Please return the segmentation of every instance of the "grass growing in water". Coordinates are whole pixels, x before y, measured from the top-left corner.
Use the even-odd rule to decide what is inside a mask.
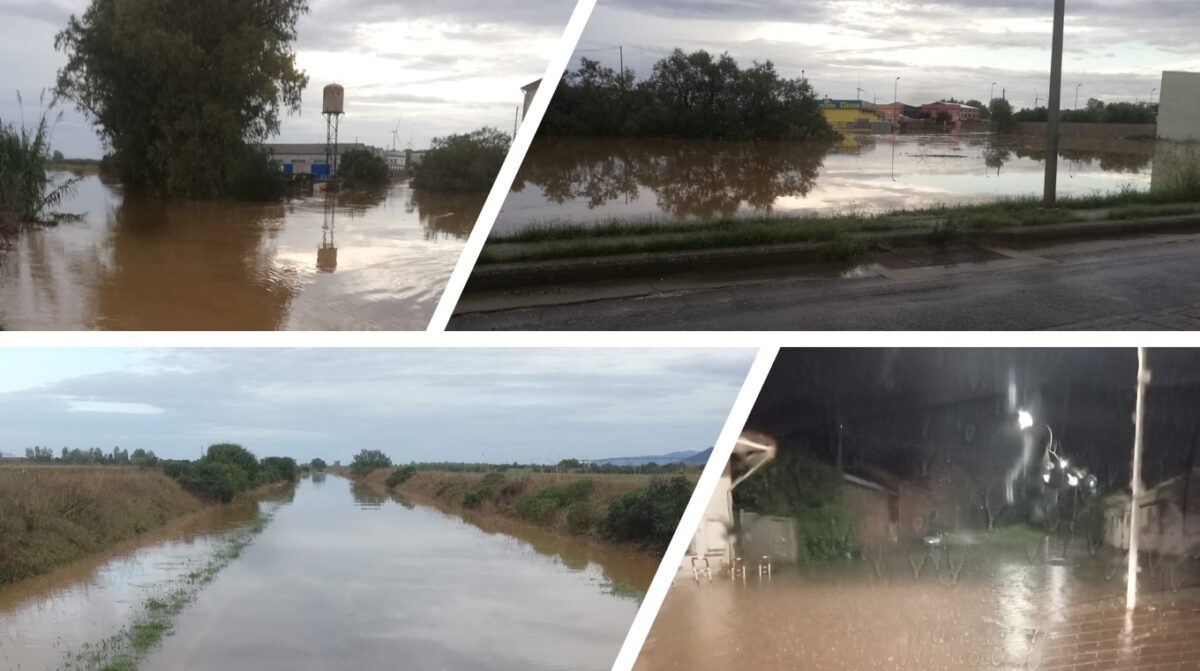
[[[927,243],[944,245],[959,233],[1077,222],[1089,219],[1118,219],[1200,212],[1200,161],[1184,158],[1165,187],[1143,192],[1128,185],[1116,191],[1058,198],[1057,209],[1044,210],[1040,199],[1033,197],[1008,198],[982,204],[932,206],[914,210],[898,210],[872,215],[855,212],[831,216],[772,216],[730,217],[707,220],[615,219],[585,225],[563,221],[541,222],[511,233],[493,233],[478,259],[480,264],[561,260],[628,254],[677,252],[801,243],[821,244],[823,256],[831,260],[847,260],[866,253],[871,247],[861,234],[888,231],[924,231]]]
[[[79,216],[57,212],[57,208],[72,193],[79,178],[75,177],[55,184],[48,174],[52,159],[50,144],[52,124],[49,118],[54,106],[52,102],[43,109],[37,124],[31,130],[23,124],[18,126],[0,121],[0,234],[12,235],[29,226],[54,224],[68,220],[77,220]]]
[[[273,510],[265,511],[260,509],[250,523],[242,527],[227,539],[207,560],[200,568],[190,572],[165,593],[145,600],[129,625],[108,638],[98,643],[84,645],[80,650],[70,653],[60,671],[136,671],[141,660],[163,640],[172,630],[174,620],[224,568],[230,565],[265,527],[273,515]]]

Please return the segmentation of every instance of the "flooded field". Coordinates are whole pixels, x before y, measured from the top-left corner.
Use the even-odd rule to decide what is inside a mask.
[[[916,580],[906,566],[898,566],[885,582],[862,571],[801,571],[783,568],[769,578],[759,578],[752,567],[746,582],[726,577],[698,584],[683,574],[668,595],[636,667],[639,671],[745,668],[762,669],[1016,669],[1151,668],[1158,663],[1200,659],[1200,643],[1186,645],[1200,626],[1200,598],[1195,561],[1153,574],[1144,569],[1142,607],[1127,619],[1124,607],[1124,584],[1119,570],[1106,579],[1105,560],[1032,562],[1018,555],[969,558],[956,583],[945,572],[926,571]]]
[[[563,220],[584,223],[613,218],[703,218],[755,214],[876,212],[944,203],[978,203],[1006,196],[1041,194],[1045,154],[1043,137],[980,134],[896,135],[848,134],[838,143],[732,142],[639,139],[543,138],[534,142],[496,224],[496,232],[511,232],[537,221]],[[1060,146],[1058,187],[1060,196],[1126,188],[1150,189],[1156,149],[1154,140],[1063,139]]]
[[[451,669],[608,669],[640,604],[628,587],[646,587],[657,563],[653,558],[546,534],[530,533],[521,525],[472,520],[394,498],[372,487],[331,476],[301,481],[291,501],[278,509],[265,529],[175,620],[173,632],[138,667],[142,669],[231,669],[428,668]],[[0,590],[0,666],[25,670],[54,669],[61,652],[104,637],[125,623],[129,608],[150,593],[190,554],[202,554],[204,534],[155,540],[129,553]]]
[[[486,196],[434,194],[412,191],[404,181],[383,189],[303,197],[279,204],[171,201],[122,194],[120,185],[105,184],[94,174],[85,176],[61,210],[85,215],[84,221],[24,234],[10,250],[0,250],[0,327],[7,329],[259,330],[278,329],[324,330],[349,329],[424,330]]]

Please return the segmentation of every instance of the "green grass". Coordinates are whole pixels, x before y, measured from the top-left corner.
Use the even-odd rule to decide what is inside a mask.
[[[1167,188],[1143,192],[1128,186],[1115,191],[1059,198],[1057,208],[1046,211],[1037,197],[1014,197],[981,204],[953,205],[938,204],[914,210],[898,210],[872,215],[855,212],[832,216],[760,216],[720,218],[708,220],[612,219],[591,224],[556,221],[538,222],[516,232],[493,234],[479,257],[480,264],[579,259],[620,255],[695,251],[801,243],[820,244],[823,257],[833,260],[852,259],[870,252],[871,244],[860,234],[887,231],[925,231],[924,240],[930,244],[945,244],[964,232],[1007,229],[1103,219],[1108,220],[1200,212],[1200,167],[1195,174],[1183,170]]]
[[[259,511],[253,520],[229,537],[210,555],[202,566],[190,572],[164,593],[145,600],[129,624],[113,635],[97,643],[86,644],[76,651],[69,653],[60,669],[64,671],[136,671],[141,660],[172,631],[175,618],[197,598],[203,587],[211,582],[221,570],[230,565],[265,527],[272,513]]]

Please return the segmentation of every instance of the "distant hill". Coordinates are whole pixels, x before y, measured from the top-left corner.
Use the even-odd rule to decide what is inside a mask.
[[[712,450],[710,448],[703,451],[679,451],[661,455],[625,457],[589,460],[589,463],[601,465],[628,466],[640,466],[654,463],[662,465],[677,463],[682,463],[690,465],[702,466],[706,463]]]

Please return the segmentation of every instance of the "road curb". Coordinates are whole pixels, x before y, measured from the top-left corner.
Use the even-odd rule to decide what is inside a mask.
[[[826,263],[830,260],[824,243],[789,243],[779,245],[726,248],[657,253],[643,253],[544,261],[488,264],[475,267],[468,283],[469,291],[485,291],[537,286],[550,286],[616,279],[663,278],[679,273]],[[992,230],[970,230],[953,232],[944,240],[955,243],[1017,245],[1076,239],[1118,237],[1159,233],[1200,231],[1200,213],[1139,219],[1077,222]],[[931,228],[858,233],[852,236],[875,248],[928,245]]]

